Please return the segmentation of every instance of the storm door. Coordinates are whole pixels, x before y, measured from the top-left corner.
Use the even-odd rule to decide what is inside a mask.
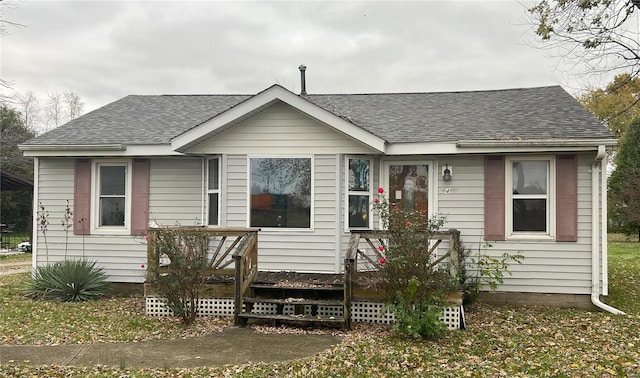
[[[430,205],[431,191],[429,183],[430,179],[430,174],[429,163],[421,162],[397,162],[389,161],[384,164],[385,191],[391,204],[395,204],[399,208],[405,210],[410,210],[427,211],[430,215],[433,209]]]

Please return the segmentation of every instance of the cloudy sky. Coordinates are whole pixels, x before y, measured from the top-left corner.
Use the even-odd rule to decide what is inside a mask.
[[[559,84],[574,95],[589,85],[602,85],[606,80],[576,78],[553,52],[532,47],[537,41],[532,26],[527,24],[527,1],[428,1],[406,2],[354,1],[328,2],[292,1],[288,2],[206,1],[23,1],[3,1],[2,18],[25,27],[8,27],[1,43],[0,77],[10,81],[17,92],[32,91],[43,100],[49,92],[69,90],[77,91],[85,103],[85,113],[129,94],[253,94],[275,83],[296,92],[300,90],[298,65],[307,65],[307,91],[311,93],[414,92],[475,90],[554,85]]]

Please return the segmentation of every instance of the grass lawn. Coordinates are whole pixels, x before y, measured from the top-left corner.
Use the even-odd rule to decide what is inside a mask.
[[[30,262],[32,259],[32,255],[29,253],[19,253],[21,254],[0,255],[0,267],[1,267],[3,263],[9,263],[26,262]]]
[[[627,312],[628,316],[616,316],[602,312],[542,307],[519,307],[479,305],[467,312],[467,330],[449,332],[443,339],[436,341],[416,341],[396,337],[380,327],[363,327],[345,335],[343,343],[314,357],[288,362],[180,370],[167,369],[125,370],[102,367],[82,368],[56,366],[40,367],[0,365],[0,376],[47,376],[56,377],[77,376],[108,377],[199,377],[203,376],[276,377],[384,377],[417,376],[448,377],[640,377],[640,243],[616,241],[609,244],[609,270],[610,294],[606,302]],[[24,299],[18,287],[28,277],[24,274],[0,277],[0,344],[40,344],[139,340],[183,336],[210,332],[221,324],[217,320],[200,320],[192,329],[182,330],[173,320],[144,318],[142,298],[117,298],[82,304],[63,304],[51,302],[34,302]]]

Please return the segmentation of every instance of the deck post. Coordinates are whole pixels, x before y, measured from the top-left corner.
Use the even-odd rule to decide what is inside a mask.
[[[360,236],[358,233],[352,233],[346,255],[344,261],[344,303],[343,307],[344,327],[347,331],[352,329],[351,309],[352,301],[352,283],[356,273],[356,264],[357,252]]]
[[[243,269],[242,256],[235,254],[231,256],[235,262],[235,277],[234,281],[235,285],[234,296],[234,324],[236,325],[243,326],[247,324],[241,324],[241,320],[239,316],[242,311],[243,299],[242,292],[243,282],[243,278],[244,274]]]

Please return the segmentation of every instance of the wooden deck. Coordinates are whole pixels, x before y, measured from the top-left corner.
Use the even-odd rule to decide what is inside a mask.
[[[339,324],[346,329],[351,329],[351,306],[354,301],[383,301],[382,295],[371,283],[376,274],[371,268],[381,256],[378,249],[388,238],[387,231],[362,231],[353,233],[344,259],[344,274],[334,274],[286,272],[267,272],[258,270],[258,229],[222,229],[186,228],[204,235],[205,246],[214,244],[212,257],[208,257],[205,286],[201,293],[200,298],[233,298],[235,323],[244,326],[248,321],[265,320],[275,322],[298,322]],[[456,275],[459,265],[459,233],[456,229],[434,233],[434,244],[424,252],[432,254],[444,239],[449,243],[448,252],[437,259],[430,268],[448,259],[447,265],[452,275]],[[167,274],[169,268],[160,263],[161,257],[150,246],[148,250],[149,269],[154,274]],[[145,285],[145,295],[153,295],[152,287]]]

